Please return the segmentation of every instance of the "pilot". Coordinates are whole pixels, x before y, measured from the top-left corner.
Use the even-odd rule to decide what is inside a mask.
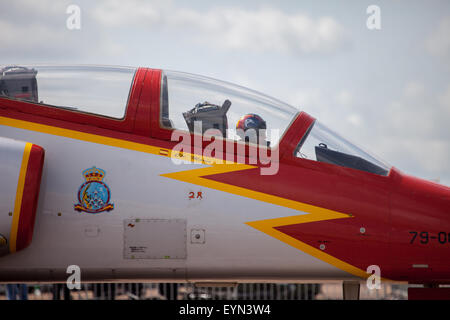
[[[237,134],[241,139],[242,141],[260,144],[268,147],[270,142],[266,141],[266,122],[259,115],[255,114],[246,114],[239,119],[236,125]]]

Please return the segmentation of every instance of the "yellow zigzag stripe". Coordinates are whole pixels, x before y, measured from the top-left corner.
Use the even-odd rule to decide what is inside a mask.
[[[362,278],[366,278],[371,275],[363,270],[336,258],[322,251],[288,235],[275,229],[277,227],[304,223],[321,221],[335,219],[348,218],[351,216],[329,210],[329,213],[311,213],[303,215],[279,218],[248,222],[246,224],[281,241],[317,258],[334,266],[349,273]],[[324,210],[328,209],[318,208]]]
[[[20,120],[0,116],[0,125],[18,128],[48,134],[89,142],[121,148],[131,150],[158,155],[162,148],[123,140],[115,138],[106,137],[94,134],[80,132],[75,130],[67,129]]]
[[[256,167],[243,164],[213,164],[209,167],[178,172],[165,174],[160,175],[165,177],[233,194],[277,205],[304,212],[308,212],[308,214],[264,220],[250,222],[246,222],[246,224],[262,232],[332,265],[340,269],[359,277],[366,278],[369,276],[364,270],[357,268],[326,253],[281,232],[273,228],[281,226],[320,221],[347,218],[351,217],[350,215],[323,208],[260,192],[207,179],[202,177],[210,175],[235,171],[251,169]],[[189,160],[191,155],[186,155]]]

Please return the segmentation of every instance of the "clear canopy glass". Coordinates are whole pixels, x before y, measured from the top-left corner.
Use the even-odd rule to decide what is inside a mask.
[[[295,116],[299,112],[294,107],[261,93],[233,84],[206,77],[180,72],[164,70],[162,78],[161,107],[161,124],[166,127],[192,131],[192,120],[200,121],[204,129],[214,128],[220,131],[223,137],[240,141],[240,136],[236,134],[236,128],[239,120],[246,115],[255,115],[265,123],[267,135],[271,146],[275,146]]]
[[[296,157],[323,162],[373,173],[386,176],[389,173],[391,166],[383,161],[363,150],[326,127],[316,120],[298,146],[296,152]]]
[[[122,67],[88,66],[5,66],[0,68],[0,96],[5,96],[9,98],[23,100],[56,107],[96,114],[119,119],[124,118],[128,99],[136,68]]]

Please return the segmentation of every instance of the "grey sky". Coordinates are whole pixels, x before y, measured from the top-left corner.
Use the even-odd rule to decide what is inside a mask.
[[[273,96],[309,113],[346,137],[404,171],[428,179],[440,179],[441,183],[450,185],[450,1],[444,1],[264,1],[107,1],[10,1],[0,0],[0,56],[2,64],[15,63],[111,64],[164,68],[200,74],[240,84]],[[81,30],[66,29],[66,8],[70,3],[81,7]],[[366,28],[367,7],[373,4],[381,8],[381,30],[370,30]]]

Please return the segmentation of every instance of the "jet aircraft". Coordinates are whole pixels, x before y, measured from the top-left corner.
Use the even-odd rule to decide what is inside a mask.
[[[314,117],[283,102],[244,87],[202,76],[161,69],[103,66],[35,66],[13,65],[0,68],[0,282],[54,282],[67,280],[67,266],[80,266],[82,281],[148,281],[189,282],[207,285],[225,285],[244,282],[303,282],[342,281],[347,295],[373,274],[369,270],[378,270],[381,281],[422,284],[424,288],[411,290],[410,297],[450,298],[449,289],[438,286],[450,283],[450,188],[406,174],[340,136]]]

